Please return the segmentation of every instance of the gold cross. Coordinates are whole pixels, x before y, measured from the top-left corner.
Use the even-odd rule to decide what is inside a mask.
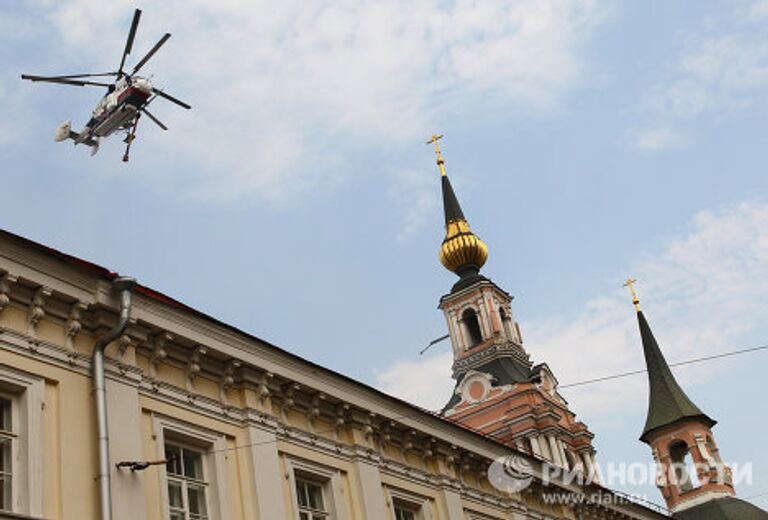
[[[437,156],[437,164],[440,169],[441,176],[447,176],[444,165],[444,161],[437,141],[445,136],[442,134],[433,134],[426,144],[434,144],[435,152]]]
[[[630,277],[624,282],[623,286],[628,287],[631,293],[633,302],[635,308],[638,313],[641,309],[639,304],[639,300],[636,293],[634,288],[634,284],[637,283],[637,280]]]

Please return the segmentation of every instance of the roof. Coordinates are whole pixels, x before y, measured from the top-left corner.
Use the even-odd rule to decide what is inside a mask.
[[[492,386],[496,387],[511,384],[529,382],[535,377],[534,371],[529,367],[517,361],[510,357],[506,356],[493,359],[487,363],[472,369],[472,371],[490,374],[494,378]],[[458,376],[453,394],[441,413],[443,413],[457,404],[461,401],[461,397],[455,393],[455,389],[459,386],[468,372],[465,372]]]
[[[679,520],[768,520],[768,513],[752,504],[737,498],[729,496],[708,501],[673,514],[673,518]]]
[[[649,381],[649,400],[647,418],[640,440],[647,443],[649,434],[657,429],[688,418],[698,418],[705,422],[709,428],[717,423],[703,413],[688,397],[677,382],[668,365],[659,347],[642,311],[638,311],[638,318]]]

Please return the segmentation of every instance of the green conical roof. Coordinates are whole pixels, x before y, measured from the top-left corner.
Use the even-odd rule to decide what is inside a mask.
[[[686,418],[700,418],[710,427],[717,423],[699,409],[690,399],[678,384],[667,363],[641,310],[637,312],[647,369],[649,382],[649,403],[646,423],[640,440],[648,444],[648,435],[655,430]]]

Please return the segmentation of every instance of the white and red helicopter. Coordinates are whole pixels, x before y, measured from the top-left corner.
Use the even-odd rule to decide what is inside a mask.
[[[157,88],[153,87],[149,79],[135,75],[171,36],[170,32],[165,34],[133,68],[130,74],[124,71],[126,59],[131,52],[142,11],[136,8],[118,71],[112,72],[52,76],[22,75],[21,78],[26,80],[78,86],[93,86],[106,87],[108,91],[97,104],[88,123],[79,133],[71,130],[71,122],[67,121],[57,128],[54,138],[57,142],[72,139],[75,145],[84,144],[91,147],[91,156],[95,155],[99,148],[99,140],[119,131],[125,133],[126,148],[123,161],[128,162],[131,144],[135,138],[139,118],[143,113],[164,130],[169,129],[146,109],[157,97],[166,99],[186,109],[191,109],[189,105]],[[114,84],[87,80],[83,78],[104,77],[115,76]]]

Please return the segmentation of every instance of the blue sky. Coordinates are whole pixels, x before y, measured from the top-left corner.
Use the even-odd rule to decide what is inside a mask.
[[[432,132],[442,132],[447,169],[474,230],[490,245],[490,258],[483,272],[515,296],[514,309],[532,358],[549,363],[563,384],[643,366],[636,323],[621,281],[635,275],[649,319],[671,361],[766,343],[768,328],[763,319],[768,286],[768,209],[764,155],[768,115],[768,2],[554,2],[325,2],[314,4],[228,1],[108,2],[31,0],[3,2],[0,12],[0,143],[5,229],[107,266],[310,359],[431,408],[447,400],[451,387],[447,344],[419,357],[425,342],[446,333],[437,302],[455,280],[436,260],[442,231],[438,176],[432,151],[423,143]],[[78,73],[116,67],[134,6],[144,9],[134,61],[167,29],[174,36],[146,68],[157,84],[194,106],[190,112],[160,101],[152,109],[172,130],[142,124],[130,164],[121,164],[122,143],[112,138],[93,159],[84,148],[52,142],[53,129],[66,119],[81,127],[101,92],[96,89],[22,83],[19,73]],[[768,491],[768,455],[757,451],[768,423],[763,408],[766,353],[685,367],[676,372],[694,400],[720,423],[715,432],[726,460],[754,463],[754,485],[739,487],[741,497]],[[649,452],[637,439],[644,420],[647,388],[642,377],[562,391],[595,433],[601,462],[648,462]],[[655,488],[618,486],[662,501]]]

